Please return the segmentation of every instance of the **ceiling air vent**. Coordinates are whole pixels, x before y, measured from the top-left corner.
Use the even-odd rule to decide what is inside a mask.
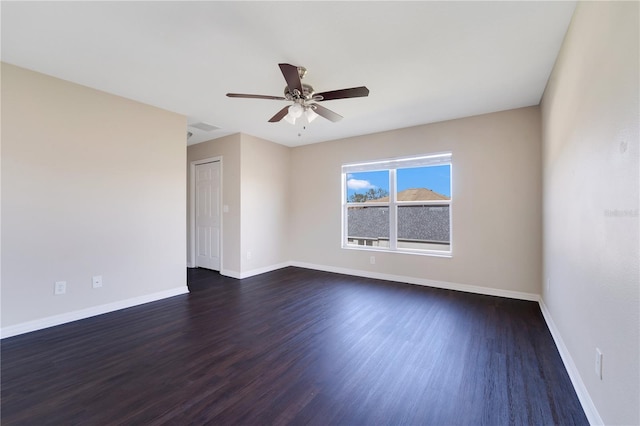
[[[218,129],[220,128],[203,122],[198,122],[200,123],[189,124],[189,127],[191,127],[208,132],[210,132]]]

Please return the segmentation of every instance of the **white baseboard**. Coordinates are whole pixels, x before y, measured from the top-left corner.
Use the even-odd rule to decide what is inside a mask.
[[[230,270],[222,269],[219,274],[233,278],[240,279],[248,278],[254,276],[269,272],[284,268],[290,266],[292,266],[291,262],[285,262],[276,264],[247,271],[241,272]]]
[[[188,293],[187,285],[167,290],[124,300],[79,310],[52,316],[6,327],[0,328],[0,338],[6,338],[51,327],[83,319],[115,311],[179,295]]]
[[[221,269],[220,272],[221,275],[233,278],[240,279],[241,275],[240,272],[231,270],[223,269]]]
[[[591,425],[605,425],[597,410],[590,396],[574,362],[562,338],[560,333],[555,324],[548,309],[545,304],[542,298],[539,302],[543,316],[545,320],[557,347],[565,367],[587,418]]]
[[[425,286],[458,291],[523,300],[539,302],[540,296],[537,294],[500,289],[478,286],[426,279],[414,277],[388,274],[367,271],[313,264],[302,262],[290,262],[291,267],[292,266],[356,276]]]

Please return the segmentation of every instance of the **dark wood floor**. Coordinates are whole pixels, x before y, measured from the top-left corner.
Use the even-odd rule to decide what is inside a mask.
[[[392,424],[425,425],[515,425],[588,424],[539,309],[537,303],[463,293],[294,268],[285,269],[242,280],[229,279],[208,271],[196,270],[188,272],[191,293],[97,317],[2,340],[1,424],[45,425],[168,424],[319,424],[377,425]]]

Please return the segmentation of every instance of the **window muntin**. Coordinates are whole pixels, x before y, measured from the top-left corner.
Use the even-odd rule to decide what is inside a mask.
[[[447,256],[451,254],[451,153],[405,158],[347,165],[342,166],[343,182],[343,247],[440,255]]]

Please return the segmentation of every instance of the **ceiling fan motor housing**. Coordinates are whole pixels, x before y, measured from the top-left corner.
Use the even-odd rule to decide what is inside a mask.
[[[315,100],[313,94],[314,96],[314,90],[312,86],[308,84],[302,84],[303,93],[299,94],[295,88],[292,92],[287,85],[284,89],[284,95],[286,99],[292,101],[300,103],[306,101]]]

